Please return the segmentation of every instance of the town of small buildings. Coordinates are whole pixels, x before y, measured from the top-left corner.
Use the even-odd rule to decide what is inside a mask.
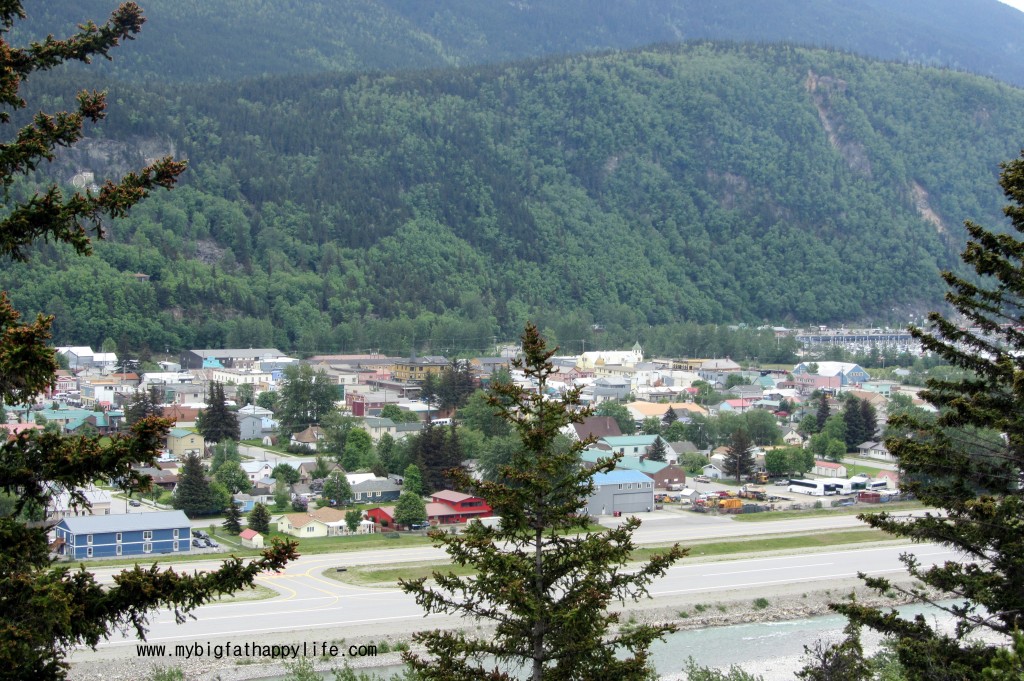
[[[195,428],[197,415],[206,407],[211,383],[222,384],[230,405],[239,386],[251,384],[255,395],[278,388],[286,366],[303,360],[337,384],[341,412],[356,417],[375,443],[386,433],[397,441],[419,432],[430,422],[449,423],[457,414],[443,412],[419,398],[424,378],[452,366],[448,358],[437,356],[387,357],[375,354],[321,355],[298,361],[273,348],[191,350],[175,362],[160,362],[160,372],[122,371],[114,353],[95,353],[88,347],[57,347],[70,369],[59,371],[53,389],[32,405],[4,405],[8,437],[52,423],[64,434],[113,434],[124,426],[124,404],[156,385],[163,398],[162,415],[173,421],[158,467],[144,469],[158,489],[174,492],[179,462],[189,454],[209,457],[207,444]],[[597,351],[553,359],[556,370],[547,384],[553,391],[582,388],[582,403],[593,406],[609,401],[621,402],[639,425],[648,418],[663,419],[670,410],[684,423],[693,417],[764,410],[778,417],[786,446],[807,446],[794,426],[808,396],[817,390],[837,397],[849,392],[871,403],[878,416],[877,438],[859,446],[857,456],[883,466],[893,461],[881,440],[886,404],[893,393],[914,391],[893,381],[874,381],[860,365],[841,362],[800,363],[789,371],[746,370],[729,359],[646,360],[639,344],[625,351]],[[595,475],[595,491],[586,508],[595,517],[649,512],[668,499],[702,503],[707,495],[697,493],[697,483],[725,478],[725,447],[702,449],[690,442],[665,442],[665,461],[647,458],[661,435],[624,435],[613,418],[592,416],[566,430],[566,436],[594,441],[582,456],[586,465],[615,454],[622,455],[616,470]],[[54,526],[54,552],[76,559],[159,553],[185,553],[209,546],[190,534],[189,521],[181,511],[161,510],[149,503],[141,514],[103,488],[81,489],[92,505],[88,512],[72,505],[67,490],[57,490],[47,518]],[[320,495],[310,476],[323,433],[315,425],[292,434],[288,443],[280,443],[273,411],[249,404],[234,411],[242,440],[308,451],[309,456],[289,459],[300,473],[289,494],[313,503]],[[344,472],[354,493],[350,503],[375,505],[364,512],[355,533],[396,529],[394,504],[402,490],[402,476],[376,477],[372,472]],[[275,515],[278,530],[299,537],[327,537],[351,533],[342,510],[310,504],[308,511]],[[486,501],[451,489],[433,492],[425,503],[430,526],[452,526],[492,515]],[[246,460],[242,465],[252,484],[251,493],[234,495],[234,502],[245,513],[257,502],[273,503],[276,481],[270,476],[274,466],[266,460]],[[500,356],[466,359],[474,381],[483,386],[498,370],[511,370],[515,348],[509,347]],[[819,329],[803,333],[818,342],[864,343],[865,333]],[[812,475],[849,483],[842,463],[816,460]],[[716,404],[697,404],[694,383],[701,380],[728,397]],[[699,476],[690,481],[680,459],[697,452],[707,461]],[[379,416],[385,405],[393,405],[416,416],[403,424]],[[872,489],[898,488],[898,474],[885,472]],[[242,546],[260,547],[264,538],[248,529],[240,537]],[[754,447],[755,477],[764,472],[766,447]],[[778,410],[783,400],[795,407],[792,414]],[[530,388],[523,376],[511,371],[512,379]],[[904,334],[896,334],[885,342],[904,343]]]

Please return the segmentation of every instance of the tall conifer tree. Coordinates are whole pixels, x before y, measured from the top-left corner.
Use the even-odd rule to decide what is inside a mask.
[[[546,397],[547,379],[554,370],[551,356],[535,327],[529,324],[524,333],[522,370],[539,385],[537,394],[511,384],[496,386],[493,403],[517,432],[523,443],[495,482],[477,481],[460,469],[451,473],[461,488],[485,498],[503,520],[498,528],[472,522],[462,535],[434,534],[457,564],[475,566],[480,572],[470,578],[435,572],[436,587],[422,579],[401,583],[428,612],[458,613],[495,623],[494,632],[483,638],[460,631],[428,631],[414,637],[426,648],[426,656],[405,654],[415,671],[426,681],[516,680],[523,665],[529,679],[612,679],[628,681],[650,678],[648,647],[672,626],[643,625],[618,628],[618,615],[607,611],[609,603],[644,597],[648,585],[686,552],[676,546],[635,569],[624,569],[634,548],[631,536],[640,523],[633,517],[617,528],[595,533],[581,532],[587,528],[586,501],[594,490],[593,473],[580,465],[579,455],[586,442],[566,447],[557,444],[560,429],[583,418],[588,411],[577,411],[579,391],[571,391],[560,401]],[[611,459],[595,469],[604,472],[615,466]]]
[[[1007,643],[1024,628],[1024,537],[1020,531],[1024,511],[1024,339],[1024,229],[1024,156],[1004,165],[1000,183],[1010,203],[1004,210],[1014,229],[1009,233],[990,231],[968,220],[969,241],[961,257],[978,275],[969,279],[947,271],[943,276],[950,289],[946,297],[958,315],[954,320],[932,312],[927,329],[911,328],[911,334],[947,362],[970,373],[965,380],[930,379],[921,395],[940,410],[936,419],[907,410],[891,420],[886,446],[896,457],[903,472],[901,487],[942,512],[912,517],[882,513],[862,516],[870,525],[917,542],[934,542],[957,550],[962,558],[932,566],[918,561],[910,551],[904,558],[908,573],[927,588],[907,587],[883,578],[864,578],[867,584],[883,592],[897,591],[931,603],[933,593],[952,594],[955,600],[935,604],[953,616],[957,626],[952,634],[937,630],[926,618],[910,619],[851,602],[832,606],[858,624],[865,625],[887,636],[911,681],[936,681],[1011,677],[983,675],[999,654],[999,647],[966,637],[968,633],[985,631],[1001,635]],[[1016,648],[1013,678],[1020,678],[1024,655]]]
[[[153,465],[169,427],[147,407],[133,420],[127,433],[110,441],[94,437],[63,437],[59,434],[32,432],[0,443],[0,490],[17,498],[11,513],[0,518],[0,674],[5,678],[38,681],[66,679],[66,655],[74,646],[96,646],[114,630],[132,630],[144,638],[150,611],[171,608],[179,620],[214,597],[248,586],[263,569],[278,569],[294,555],[294,545],[276,544],[258,559],[244,565],[240,560],[228,560],[219,570],[194,575],[142,565],[117,573],[112,584],[100,586],[90,571],[52,564],[46,526],[27,526],[18,518],[25,509],[47,506],[55,488],[71,490],[73,505],[87,509],[90,501],[78,490],[98,479],[114,480],[128,494],[148,492],[152,481],[138,472],[137,465]],[[104,221],[120,218],[155,188],[172,188],[185,165],[167,157],[137,172],[124,175],[119,182],[107,181],[98,191],[68,195],[58,186],[25,187],[28,200],[19,204],[5,191],[0,221],[0,258],[24,262],[33,243],[41,239],[65,244],[77,256],[91,254],[90,231],[101,238]],[[138,34],[144,21],[140,8],[130,1],[117,8],[105,24],[85,23],[67,39],[48,37],[26,48],[10,44],[8,39],[17,21],[26,16],[20,0],[0,0],[0,125],[10,123],[12,109],[25,109],[28,103],[18,94],[21,85],[38,71],[52,69],[67,61],[89,62]],[[52,319],[40,316],[32,323],[23,323],[5,293],[0,293],[0,403],[26,404],[54,383],[58,363],[49,342]],[[97,123],[106,113],[103,93],[81,92],[74,111],[35,115],[21,130],[8,132],[0,152],[0,185],[9,190],[20,175],[29,174],[54,157],[57,147],[70,147],[82,138],[85,122]]]

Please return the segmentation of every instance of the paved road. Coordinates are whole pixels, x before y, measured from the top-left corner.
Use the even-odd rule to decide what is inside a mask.
[[[355,587],[325,578],[322,572],[342,566],[408,562],[446,562],[446,554],[434,547],[410,548],[302,556],[280,573],[262,575],[257,582],[281,594],[268,600],[207,605],[196,612],[198,620],[176,625],[170,612],[157,613],[149,639],[153,641],[199,640],[232,635],[255,635],[272,632],[356,628],[421,618],[424,614],[411,598],[396,590]],[[876,548],[864,548],[796,556],[780,556],[711,563],[690,563],[675,567],[651,589],[652,596],[717,591],[764,585],[794,584],[854,578],[859,569],[873,574],[903,570],[897,559],[907,546]],[[854,516],[843,515],[754,523],[737,522],[730,517],[664,512],[649,514],[635,536],[639,544],[654,544],[777,534],[795,534],[824,529],[863,526]],[[954,557],[947,550],[932,547],[914,547],[923,560]],[[214,569],[220,562],[213,560],[186,564],[188,570]],[[96,568],[99,580],[108,581],[121,568]],[[104,642],[103,646],[123,646],[135,641],[133,635]]]
[[[424,627],[422,611],[409,596],[396,589],[356,587],[325,578],[322,573],[339,565],[339,558],[355,559],[354,554],[301,557],[281,573],[263,576],[259,582],[279,592],[279,596],[269,600],[205,606],[196,612],[197,619],[178,626],[170,612],[159,612],[151,623],[149,642],[200,642],[227,637],[242,641],[273,632],[303,632],[307,640],[325,640],[345,634],[356,635],[371,626]],[[811,554],[753,558],[726,562],[692,563],[671,568],[666,576],[652,585],[651,594],[655,599],[693,593],[707,593],[712,600],[716,592],[753,587],[776,588],[784,585],[834,582],[855,577],[859,570],[874,575],[903,572],[898,556],[907,550],[906,545],[862,548]],[[924,564],[956,558],[955,554],[943,548],[929,545],[917,545],[913,549]],[[136,641],[134,636],[117,636],[99,646],[105,649],[131,647]],[[389,559],[415,558],[426,551],[412,550],[400,556],[388,554]]]

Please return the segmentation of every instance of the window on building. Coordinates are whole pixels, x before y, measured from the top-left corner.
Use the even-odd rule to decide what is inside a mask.
[[[178,541],[174,541],[172,545],[172,550],[175,552],[179,551],[179,543]]]
[[[118,544],[115,548],[115,552],[118,556],[122,555],[122,546]]]
[[[116,543],[120,544],[122,541],[122,533],[118,532],[115,536]]]
[[[143,538],[146,542],[147,541],[152,539],[152,531],[146,530],[148,531],[143,531]]]
[[[152,552],[152,544],[147,542],[143,544],[143,552],[148,554]]]
[[[179,529],[173,529],[173,539],[178,539],[179,537]]]
[[[87,544],[89,545],[93,544],[93,536],[94,535],[90,534],[88,535],[87,536]]]
[[[86,557],[90,558],[93,557],[93,549],[92,547],[88,547],[86,553]]]
[[[309,526],[307,526],[306,529],[307,533],[311,533],[315,531],[314,530],[315,528],[311,525]]]

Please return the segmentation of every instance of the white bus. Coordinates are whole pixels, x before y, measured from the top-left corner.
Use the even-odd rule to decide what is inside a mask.
[[[838,483],[824,480],[800,479],[789,481],[788,491],[792,493],[799,493],[817,496],[839,495],[842,486]]]

